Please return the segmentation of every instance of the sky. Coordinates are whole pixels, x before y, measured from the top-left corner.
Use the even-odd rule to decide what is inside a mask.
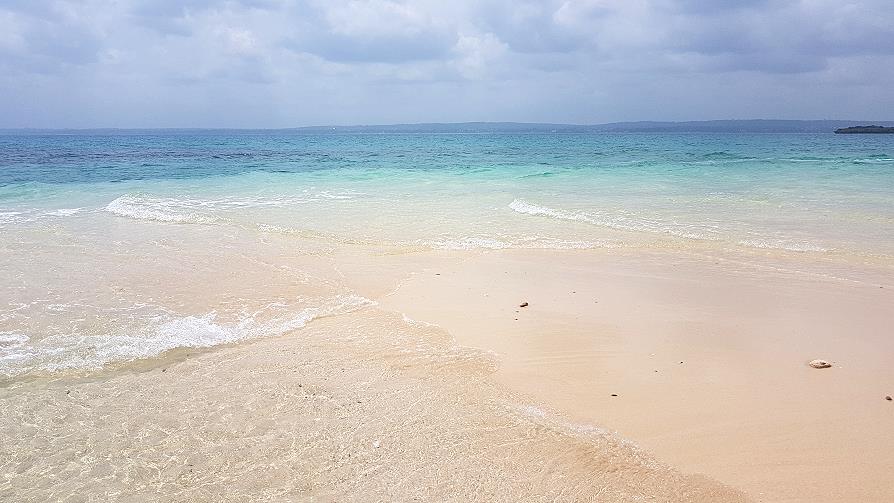
[[[640,120],[692,120],[748,118],[894,120],[894,0],[364,0],[0,0],[0,127],[84,128],[95,127],[222,127],[269,128],[323,125],[482,121],[554,122],[582,124]]]

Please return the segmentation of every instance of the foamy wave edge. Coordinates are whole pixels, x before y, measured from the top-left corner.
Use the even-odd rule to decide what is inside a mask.
[[[364,195],[364,193],[351,190],[322,191],[314,192],[306,189],[302,194],[264,197],[226,197],[214,199],[201,199],[185,197],[159,197],[140,194],[123,194],[107,204],[103,210],[116,215],[136,219],[172,223],[216,224],[229,222],[215,213],[220,211],[235,210],[247,208],[293,208],[303,204],[324,201],[342,201],[351,200]]]
[[[826,253],[833,250],[806,242],[797,242],[782,240],[765,240],[749,239],[738,241],[738,244],[745,247],[761,249],[780,250],[806,253],[804,252]]]
[[[120,334],[80,336],[53,336],[31,343],[26,335],[6,332],[0,333],[0,376],[10,378],[28,374],[46,374],[75,370],[95,371],[113,363],[122,363],[155,357],[171,350],[185,348],[206,348],[260,338],[278,336],[301,328],[316,319],[350,313],[377,304],[373,300],[354,294],[333,297],[316,307],[305,308],[291,316],[276,318],[263,322],[257,321],[253,315],[232,323],[217,323],[217,313],[213,311],[202,315],[178,317],[163,316],[147,327],[146,333],[141,335]]]
[[[709,228],[699,228],[695,231],[688,230],[691,226],[681,224],[671,225],[667,223],[633,216],[618,216],[592,215],[584,212],[556,209],[528,203],[519,199],[515,199],[507,206],[517,213],[535,216],[542,216],[560,220],[575,221],[612,229],[631,232],[646,232],[656,234],[666,234],[689,239],[707,241],[719,241],[716,230]]]
[[[155,198],[125,194],[108,203],[104,210],[115,215],[140,220],[145,220],[169,223],[184,223],[213,224],[221,222],[219,217],[207,216],[192,212],[177,211],[185,209],[176,199]]]
[[[435,240],[418,240],[414,244],[438,250],[492,250],[515,249],[543,249],[566,250],[603,248],[615,248],[620,246],[616,243],[607,241],[594,241],[566,240],[554,238],[520,238],[507,240],[475,237]]]

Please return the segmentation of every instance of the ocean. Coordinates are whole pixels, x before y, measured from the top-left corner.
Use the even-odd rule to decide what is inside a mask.
[[[374,304],[336,264],[338,257],[352,254],[409,255],[444,249],[459,254],[504,249],[592,250],[596,253],[646,253],[665,250],[871,283],[870,271],[894,269],[894,138],[882,135],[645,133],[611,134],[301,134],[283,131],[122,131],[109,133],[14,132],[0,136],[0,380],[100,371],[184,348],[204,348],[293,332],[315,319],[360,310]]]

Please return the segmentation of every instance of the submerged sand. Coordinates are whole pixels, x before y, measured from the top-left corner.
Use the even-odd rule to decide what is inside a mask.
[[[883,398],[894,390],[889,332],[894,281],[888,276],[868,273],[848,279],[778,267],[778,261],[756,257],[747,262],[672,252],[567,251],[402,252],[344,250],[319,262],[354,291],[377,304],[356,311],[322,318],[282,335],[199,351],[177,350],[152,359],[91,372],[11,381],[0,388],[0,498],[15,501],[706,501],[891,501],[894,491],[889,475],[894,469],[894,407]],[[806,365],[814,357],[830,360],[833,368],[818,370]]]
[[[14,501],[668,501],[745,501],[742,494],[704,477],[686,476],[660,463],[634,445],[595,427],[573,424],[500,388],[490,379],[496,362],[481,352],[455,347],[442,331],[415,329],[394,313],[372,310],[319,321],[298,334],[225,348],[135,372],[127,370],[106,379],[23,383],[0,391],[5,410],[0,430],[2,450],[0,496]]]

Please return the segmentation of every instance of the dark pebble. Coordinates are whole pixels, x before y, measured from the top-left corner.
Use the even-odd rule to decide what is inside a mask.
[[[887,396],[884,398],[888,401],[892,401],[892,397],[891,396]]]
[[[619,395],[615,394],[611,394],[612,397],[616,397]]]
[[[523,308],[528,306],[529,305],[528,302],[524,302],[520,304],[520,305],[518,306]]]

